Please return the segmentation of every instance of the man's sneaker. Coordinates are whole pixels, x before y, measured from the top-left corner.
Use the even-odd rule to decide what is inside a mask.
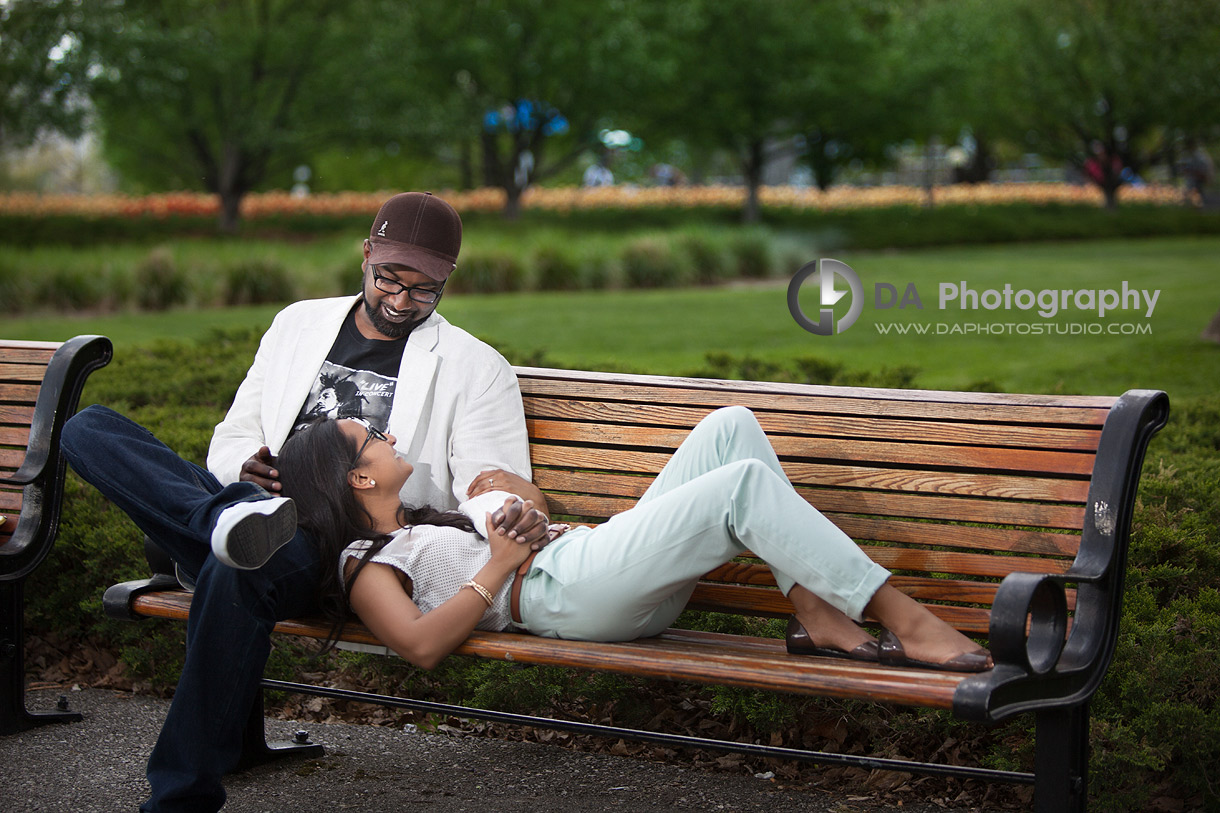
[[[266,563],[276,551],[293,538],[297,528],[297,514],[294,502],[288,497],[273,497],[267,499],[237,503],[223,510],[217,520],[211,536],[212,552],[221,562],[233,568],[248,570],[257,569]]]

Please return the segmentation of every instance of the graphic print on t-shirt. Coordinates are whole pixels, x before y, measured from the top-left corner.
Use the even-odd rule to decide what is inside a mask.
[[[317,419],[362,418],[378,429],[386,432],[395,391],[396,379],[365,370],[355,370],[326,361],[321,368],[298,420],[298,428],[309,420]]]

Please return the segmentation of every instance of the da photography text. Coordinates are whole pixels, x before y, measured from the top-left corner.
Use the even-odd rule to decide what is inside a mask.
[[[801,267],[788,285],[787,300],[791,315],[800,327],[816,335],[829,336],[846,331],[857,321],[867,303],[877,312],[925,311],[933,307],[942,312],[996,312],[998,331],[981,323],[971,332],[980,334],[1045,335],[1127,335],[1151,333],[1151,325],[1134,323],[1111,324],[1083,323],[1083,328],[1062,330],[1058,323],[1021,322],[1022,329],[1009,320],[1022,311],[1048,320],[1059,316],[1101,318],[1118,314],[1140,319],[1152,319],[1161,291],[1134,287],[1126,279],[1114,288],[1034,288],[1004,283],[1002,287],[978,288],[964,280],[936,283],[935,296],[929,300],[915,283],[874,282],[870,304],[866,302],[865,286],[858,274],[844,262],[824,257]],[[897,323],[876,323],[880,333],[948,334],[963,332],[950,329],[950,323],[921,323],[925,329],[909,331],[895,328]],[[817,286],[819,307],[816,320],[802,310],[798,297],[804,285]]]

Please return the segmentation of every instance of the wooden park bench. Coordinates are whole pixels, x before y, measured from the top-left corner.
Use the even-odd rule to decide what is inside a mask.
[[[652,639],[610,644],[562,641],[511,633],[475,633],[457,651],[461,655],[613,672],[622,674],[944,710],[984,724],[1029,711],[1037,716],[1035,772],[1029,773],[842,755],[603,727],[271,680],[264,687],[457,715],[784,758],[1033,784],[1038,809],[1083,810],[1087,799],[1088,705],[1112,659],[1118,631],[1129,531],[1142,460],[1150,438],[1167,420],[1168,398],[1160,391],[1131,391],[1120,397],[1018,395],[874,389],[692,379],[519,368],[536,482],[546,493],[553,516],[595,524],[632,505],[692,427],[713,408],[740,403],[754,410],[797,490],[860,543],[872,558],[895,573],[891,581],[968,635],[986,639],[997,666],[984,674],[959,674],[787,654],[782,640],[674,629]],[[761,561],[743,557],[708,574],[690,600],[689,609],[784,618],[792,610]],[[114,586],[106,594],[108,613],[125,618],[150,616],[186,619],[191,597],[163,578]],[[279,624],[282,633],[325,638],[329,625],[316,617]],[[379,647],[367,629],[349,624],[343,639],[354,646]],[[262,705],[252,711],[248,745],[264,749]]]
[[[112,342],[101,336],[81,336],[64,343],[0,341],[0,518],[0,654],[3,685],[0,700],[0,734],[13,733],[47,721],[80,720],[80,715],[62,708],[56,711],[30,712],[25,704],[23,591],[26,578],[46,556],[56,537],[64,485],[65,465],[58,446],[63,423],[74,413],[87,375],[111,361]]]

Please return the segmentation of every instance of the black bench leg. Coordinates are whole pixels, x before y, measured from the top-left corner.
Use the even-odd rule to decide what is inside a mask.
[[[61,701],[60,710],[31,712],[25,707],[25,700],[23,590],[24,578],[14,581],[0,582],[0,667],[3,671],[3,696],[0,700],[0,735],[16,733],[50,722],[73,722],[82,720],[82,714],[66,710],[66,702]]]
[[[1034,809],[1036,813],[1084,813],[1087,805],[1088,773],[1089,716],[1087,703],[1070,708],[1038,712],[1036,719],[1036,743]]]
[[[324,753],[322,745],[311,742],[307,732],[299,731],[292,741],[267,742],[265,734],[264,715],[264,692],[261,686],[253,703],[244,733],[242,755],[236,770],[243,770],[288,756],[319,757]]]

